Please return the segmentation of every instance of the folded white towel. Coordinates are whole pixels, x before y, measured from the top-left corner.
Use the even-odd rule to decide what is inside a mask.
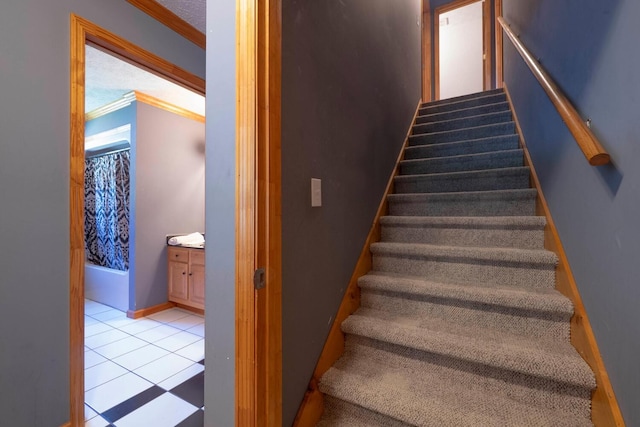
[[[200,233],[196,232],[186,235],[180,236],[176,236],[169,239],[168,244],[171,245],[185,245],[183,244],[196,245],[201,244],[205,242],[204,236]]]

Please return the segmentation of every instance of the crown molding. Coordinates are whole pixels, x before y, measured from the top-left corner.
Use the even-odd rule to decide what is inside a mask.
[[[85,121],[92,120],[131,105],[132,102],[137,101],[159,108],[184,117],[204,123],[205,121],[205,116],[201,115],[182,107],[180,107],[152,96],[143,93],[139,91],[131,91],[122,96],[121,98],[89,112],[85,114]]]

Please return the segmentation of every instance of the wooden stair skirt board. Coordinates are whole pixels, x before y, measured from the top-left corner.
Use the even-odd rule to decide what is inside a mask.
[[[622,415],[596,341],[565,252],[545,198],[530,155],[507,85],[503,82],[503,87],[512,110],[517,130],[525,156],[525,164],[531,168],[531,178],[532,184],[538,191],[536,206],[536,214],[545,217],[547,221],[544,232],[544,244],[546,249],[557,254],[559,259],[559,263],[556,269],[556,289],[572,301],[574,308],[574,314],[571,319],[571,343],[595,373],[597,386],[592,395],[592,421],[595,426],[614,426],[621,427],[625,425]]]
[[[331,368],[335,365],[368,371],[367,363],[358,363],[358,355],[397,368],[396,372],[416,371],[418,361],[437,359],[431,370],[446,359],[460,378],[477,375],[510,375],[518,394],[532,380],[540,389],[569,390],[567,408],[546,409],[555,403],[542,391],[521,392],[537,404],[518,402],[505,419],[532,419],[542,410],[545,416],[558,414],[558,425],[574,425],[575,418],[601,426],[624,426],[623,420],[559,238],[538,181],[508,91],[496,90],[419,105],[367,238],[294,423],[298,427],[321,425],[436,425],[417,414],[406,416],[401,412],[422,411],[428,400],[412,403],[404,390],[368,382],[350,371]],[[477,321],[495,328],[532,349],[504,358],[489,346],[475,347],[457,334],[463,330],[454,323],[473,327]],[[445,315],[441,328],[422,334],[420,328],[405,328],[402,322],[422,316],[430,323]],[[542,338],[552,330],[552,348],[562,347],[561,355],[547,353],[524,341]],[[446,403],[434,408],[441,422],[470,421],[455,408],[440,410]],[[439,302],[464,293],[452,323]],[[388,391],[378,403],[397,400],[402,409],[376,412],[376,395]],[[454,280],[439,278],[446,256],[455,259]],[[555,362],[543,361],[550,355],[572,359],[557,372]],[[513,272],[517,263],[536,264],[531,275]],[[533,372],[521,372],[514,366],[524,360],[524,366],[537,365]],[[505,313],[515,319],[515,326],[505,326],[499,319]],[[502,402],[490,388],[485,394],[497,407]],[[506,278],[525,289],[511,287],[505,294],[502,281]],[[466,285],[470,279],[484,284],[471,293]],[[480,306],[495,306],[506,312],[475,311]],[[490,421],[483,425],[496,424],[492,412],[478,415]],[[562,348],[568,338],[588,367],[574,351]],[[498,266],[498,277],[482,265]],[[437,383],[436,373],[422,372],[416,376],[429,376]],[[483,387],[503,387],[491,379]],[[513,228],[525,243],[514,242]],[[474,361],[465,360],[464,351],[474,354]],[[390,333],[382,328],[390,323],[396,326]],[[509,328],[527,331],[523,338]],[[486,203],[498,194],[505,200]],[[364,395],[361,402],[348,395]],[[486,212],[486,205],[495,206],[494,212]],[[525,318],[534,311],[532,324]],[[474,228],[472,238],[464,229]],[[405,340],[416,344],[407,349]],[[345,347],[345,332],[351,338]],[[477,259],[470,263],[459,259]],[[411,293],[413,299],[402,299]],[[322,394],[320,387],[332,396]]]

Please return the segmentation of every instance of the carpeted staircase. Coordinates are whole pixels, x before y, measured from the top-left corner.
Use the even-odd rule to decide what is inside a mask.
[[[536,189],[530,188],[529,168],[525,166],[509,105],[501,89],[422,105],[394,183],[395,193],[388,196],[389,215],[381,218],[382,241],[372,245],[373,269],[359,280],[362,306],[341,324],[347,342],[343,356],[321,378],[320,389],[325,395],[325,412],[318,426],[590,426],[590,396],[595,384],[594,375],[569,342],[572,303],[554,289],[557,255],[543,249],[544,217],[535,216]]]

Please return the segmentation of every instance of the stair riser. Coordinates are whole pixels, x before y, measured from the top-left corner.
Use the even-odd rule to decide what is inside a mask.
[[[394,182],[394,186],[395,192],[399,194],[406,193],[434,193],[453,192],[521,189],[529,188],[529,171],[526,169],[513,172],[505,173],[484,173],[480,175],[470,174],[467,176],[455,177],[447,176],[443,177],[435,176],[404,176],[396,178]]]
[[[503,93],[493,95],[473,98],[460,102],[442,102],[444,103],[423,107],[419,109],[419,116],[434,114],[453,111],[481,106],[491,104],[499,103],[507,101],[506,95]]]
[[[389,197],[389,214],[401,216],[518,216],[535,215],[535,199],[523,200],[492,200],[488,202],[485,200],[475,200],[471,201],[465,200],[429,201],[395,201]]]
[[[482,326],[497,333],[508,333],[525,337],[545,338],[552,338],[560,342],[569,340],[570,334],[570,317],[566,314],[535,312],[507,307],[491,306],[486,304],[432,297],[364,290],[361,291],[361,306],[394,313],[411,316],[417,319],[428,319],[437,318],[460,325],[472,327]]]
[[[519,141],[516,135],[502,136],[480,140],[475,140],[439,145],[423,145],[411,147],[406,149],[404,154],[406,160],[431,158],[449,156],[467,155],[506,150],[513,150],[519,148]]]
[[[431,159],[409,162],[405,161],[400,164],[400,175],[410,175],[440,173],[471,171],[487,169],[494,169],[510,167],[520,167],[524,165],[522,150],[514,150],[511,152],[498,152],[468,156],[457,156],[452,158],[438,159]]]
[[[458,142],[469,140],[493,137],[497,136],[512,135],[515,131],[515,124],[512,122],[503,123],[455,130],[445,132],[422,134],[424,135],[413,135],[409,137],[409,146]]]
[[[499,103],[486,105],[474,108],[459,110],[437,114],[432,114],[424,116],[418,116],[415,123],[420,124],[429,123],[441,121],[458,119],[468,117],[505,111],[509,111],[509,105],[506,103]]]
[[[568,385],[545,379],[466,361],[434,353],[426,352],[352,334],[348,334],[346,340],[346,352],[352,360],[375,361],[398,370],[409,372],[416,375],[416,383],[421,383],[430,388],[432,374],[450,376],[452,383],[468,383],[482,388],[484,393],[492,395],[505,395],[519,403],[554,409],[573,417],[590,418],[590,390],[580,387]]]
[[[463,118],[438,122],[433,123],[417,124],[412,127],[412,135],[415,135],[428,133],[449,131],[463,128],[467,128],[488,125],[492,124],[508,122],[512,120],[512,115],[510,111],[502,112]]]
[[[526,230],[520,229],[506,229],[454,228],[399,225],[381,225],[381,241],[386,242],[409,243],[422,243],[436,245],[484,247],[497,247],[531,249],[544,249],[544,234],[543,230],[530,229]]]
[[[543,288],[552,289],[555,285],[555,265],[530,265],[523,263],[475,260],[471,259],[466,260],[431,256],[415,256],[410,258],[399,254],[373,254],[373,271],[396,273],[415,276],[434,281],[440,281],[444,283],[475,283],[492,284],[504,286],[512,286],[518,288]]]

